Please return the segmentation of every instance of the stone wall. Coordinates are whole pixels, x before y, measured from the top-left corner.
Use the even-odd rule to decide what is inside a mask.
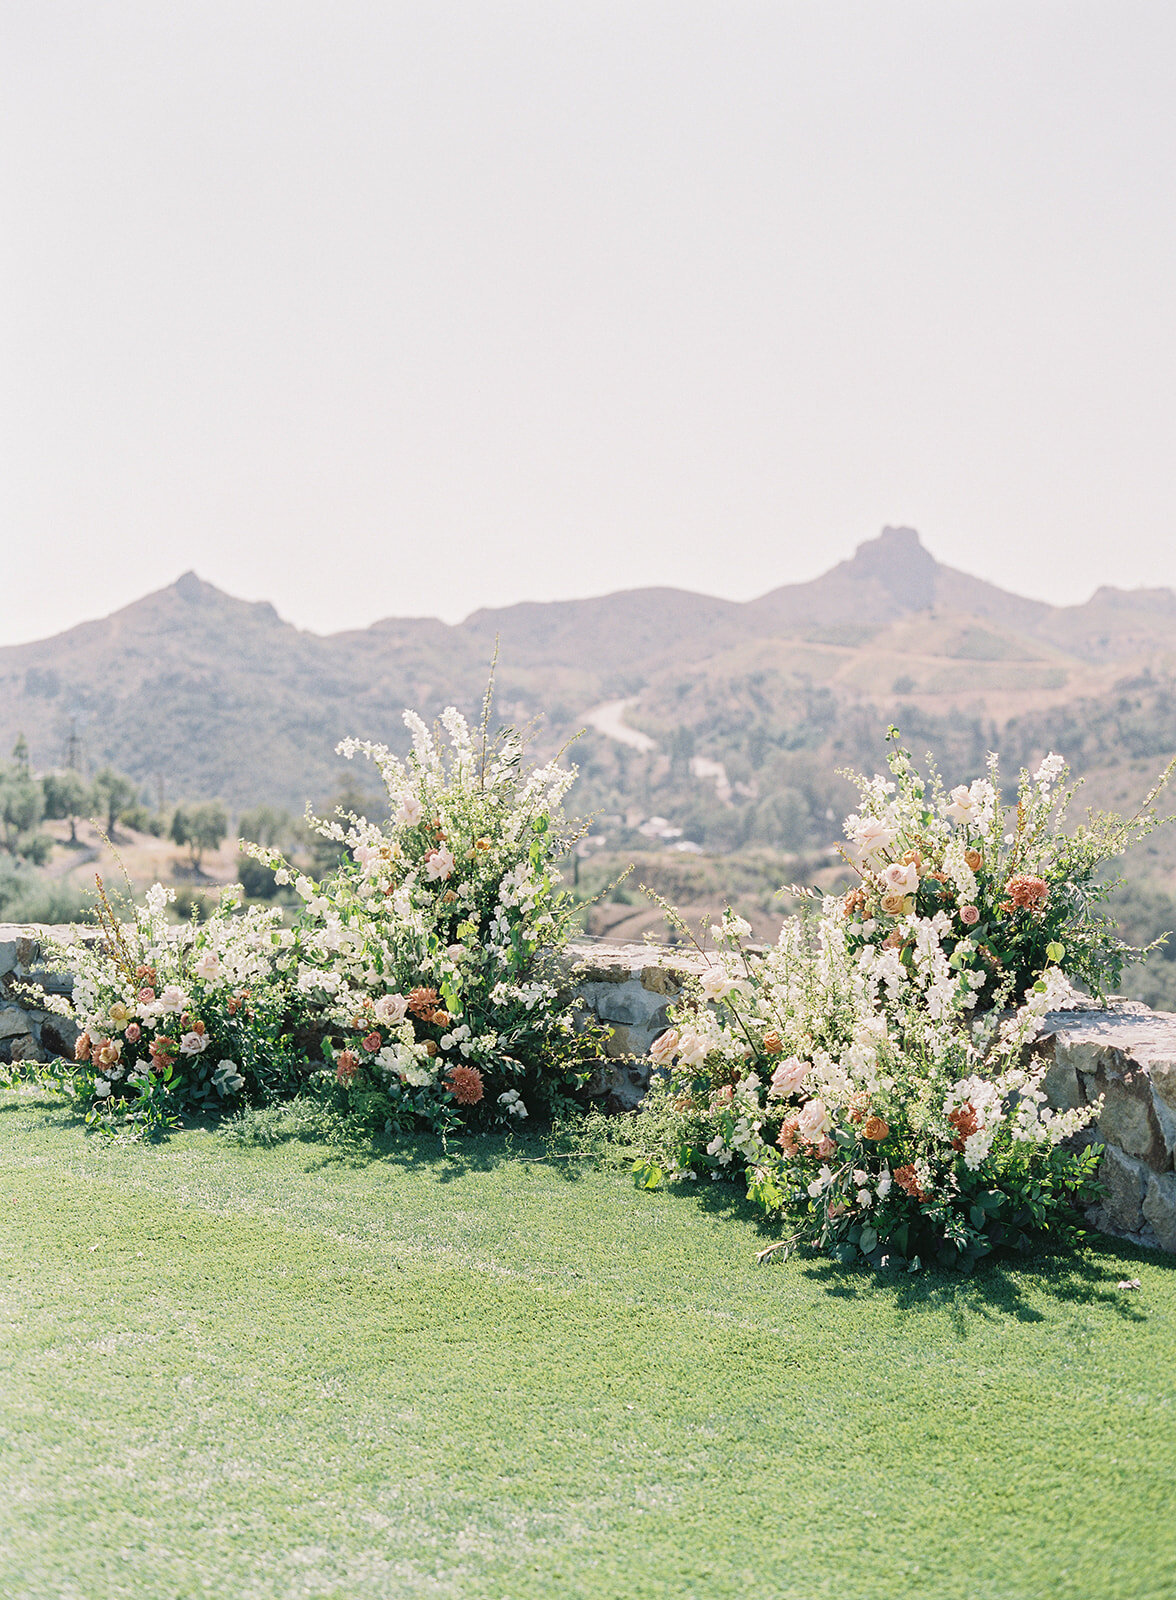
[[[1090,1136],[1107,1147],[1101,1170],[1109,1194],[1090,1214],[1094,1226],[1176,1254],[1176,1014],[1152,1012],[1138,1003],[1118,1000],[1101,1009],[1094,1006],[1050,1014],[1036,1047],[1051,1061],[1044,1085],[1051,1105],[1063,1110],[1104,1097],[1103,1113]],[[588,1011],[611,1030],[605,1054],[588,1092],[612,1111],[636,1109],[650,1082],[649,1044],[666,1025],[668,1008],[681,994],[685,982],[705,969],[705,957],[662,947],[583,940],[568,947],[568,986],[585,1001]],[[45,1060],[54,1055],[71,1055],[76,1031],[66,1019],[31,1006],[19,987],[24,981],[43,982],[52,993],[69,993],[69,975],[46,973],[40,963],[44,929],[0,925],[0,1061]]]

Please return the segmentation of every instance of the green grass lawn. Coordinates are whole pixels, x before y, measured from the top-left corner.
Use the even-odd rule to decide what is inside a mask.
[[[957,1280],[935,1275],[878,1277],[811,1259],[756,1267],[759,1236],[745,1209],[718,1193],[639,1194],[624,1174],[572,1162],[508,1160],[501,1140],[470,1140],[445,1160],[431,1139],[404,1143],[369,1159],[342,1159],[313,1144],[244,1149],[209,1131],[186,1132],[155,1148],[120,1147],[83,1134],[60,1104],[28,1088],[0,1095],[3,1381],[0,1399],[0,1595],[22,1599],[126,1597],[555,1597],[788,1597],[848,1600],[1139,1600],[1176,1594],[1176,1271],[1171,1260],[1110,1241]]]

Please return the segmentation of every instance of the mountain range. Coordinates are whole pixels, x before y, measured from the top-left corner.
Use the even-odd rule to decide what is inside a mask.
[[[1078,742],[1076,765],[1113,762],[1122,724],[1146,729],[1129,748],[1134,756],[1176,749],[1176,592],[1101,588],[1083,605],[1054,608],[938,563],[913,529],[888,527],[822,576],[741,604],[669,587],[631,590],[594,598],[478,611],[454,627],[432,619],[386,619],[363,629],[321,636],[283,622],[270,604],[239,601],[189,572],[167,588],[44,641],[0,648],[0,737],[6,750],[23,731],[39,769],[64,763],[72,729],[90,766],[112,763],[172,799],[220,796],[236,809],[262,800],[297,807],[338,787],[342,767],[332,748],[347,733],[404,746],[400,712],[407,704],[432,717],[450,701],[476,714],[497,639],[499,714],[507,721],[543,720],[539,745],[558,745],[603,703],[624,702],[624,717],[657,747],[644,755],[593,729],[580,746],[593,800],[618,806],[720,804],[702,773],[720,764],[733,775],[723,807],[760,806],[782,782],[803,796],[813,762],[856,752],[897,716],[932,737],[966,727],[976,748],[1010,733],[1018,752],[1067,728]]]

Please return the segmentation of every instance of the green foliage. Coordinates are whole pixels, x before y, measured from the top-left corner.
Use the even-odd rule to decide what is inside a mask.
[[[224,807],[219,802],[207,801],[192,805],[179,805],[173,814],[169,835],[176,844],[188,847],[192,868],[198,872],[205,852],[218,850],[228,831],[228,818]]]
[[[124,808],[134,803],[137,797],[137,784],[126,775],[108,766],[97,773],[93,781],[92,788],[95,802],[104,815],[106,831],[110,837],[114,835],[117,821]]]
[[[46,774],[42,780],[42,787],[46,817],[50,819],[70,820],[70,842],[77,843],[76,821],[94,809],[96,798],[93,791],[77,771],[68,770]]]

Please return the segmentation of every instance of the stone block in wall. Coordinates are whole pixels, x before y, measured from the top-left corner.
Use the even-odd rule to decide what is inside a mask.
[[[1154,1232],[1161,1249],[1176,1254],[1176,1173],[1153,1173],[1149,1175],[1142,1210],[1144,1216]]]
[[[30,1034],[25,1034],[12,1039],[7,1051],[9,1060],[14,1063],[21,1062],[43,1062],[49,1059],[48,1053],[39,1046],[36,1039]]]
[[[1105,1198],[1092,1212],[1092,1221],[1105,1231],[1137,1235],[1143,1228],[1145,1220],[1143,1207],[1150,1180],[1154,1175],[1145,1163],[1108,1145],[1099,1169],[1099,1176],[1107,1191]]]
[[[0,1039],[14,1037],[28,1031],[29,1023],[28,1015],[24,1008],[16,1005],[10,1005],[0,1009]]]
[[[73,1060],[76,1041],[80,1031],[73,1019],[51,1013],[46,1016],[39,1029],[41,1043],[51,1054]]]
[[[591,1100],[600,1102],[605,1110],[611,1113],[630,1113],[638,1109],[648,1090],[650,1077],[650,1063],[646,1061],[610,1061],[599,1062],[585,1087],[584,1093]]]

